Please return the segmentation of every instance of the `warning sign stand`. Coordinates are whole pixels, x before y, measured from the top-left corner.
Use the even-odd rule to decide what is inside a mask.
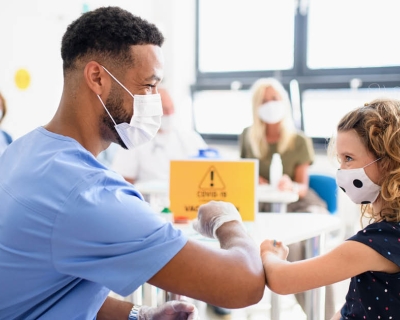
[[[175,217],[185,217],[189,219],[196,219],[199,206],[212,200],[230,202],[234,204],[242,216],[243,221],[254,221],[258,206],[256,194],[258,179],[258,160],[254,159],[243,159],[234,161],[214,159],[190,159],[186,160],[171,160],[170,165],[170,184],[169,188],[170,202],[170,208]]]

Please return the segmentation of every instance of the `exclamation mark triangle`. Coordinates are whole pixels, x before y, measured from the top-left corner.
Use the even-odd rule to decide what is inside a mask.
[[[216,189],[220,190],[221,189],[225,189],[225,185],[218,172],[214,166],[211,166],[206,173],[203,178],[201,182],[200,181],[199,189]]]

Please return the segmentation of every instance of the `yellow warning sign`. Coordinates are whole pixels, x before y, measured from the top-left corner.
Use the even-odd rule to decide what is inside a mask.
[[[258,182],[258,160],[254,159],[229,160],[209,159],[190,159],[186,160],[170,160],[170,184],[169,188],[170,202],[170,208],[175,217],[186,217],[190,219],[196,219],[199,206],[212,200],[232,202],[241,214],[243,221],[254,221],[258,206],[256,195],[256,190]]]
[[[219,174],[214,166],[211,166],[205,175],[200,184],[199,189],[216,189],[214,190],[221,189],[225,189],[225,185],[222,180]]]

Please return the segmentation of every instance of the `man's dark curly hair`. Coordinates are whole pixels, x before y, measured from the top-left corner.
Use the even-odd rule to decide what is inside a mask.
[[[118,65],[127,67],[133,65],[133,58],[130,51],[130,46],[148,44],[156,45],[161,47],[164,41],[164,37],[155,25],[118,7],[102,7],[92,11],[88,12],[84,14],[69,25],[62,39],[61,54],[63,61],[63,66],[64,74],[69,70],[74,69],[76,60],[90,55],[90,59],[97,58],[104,60],[109,60]]]

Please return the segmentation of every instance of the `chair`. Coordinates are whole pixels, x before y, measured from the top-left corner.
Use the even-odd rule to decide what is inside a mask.
[[[312,189],[326,202],[328,211],[332,214],[336,214],[338,210],[338,188],[335,177],[327,174],[315,173],[311,173],[309,176],[309,187]]]
[[[311,188],[326,202],[328,211],[331,215],[335,215],[340,218],[338,207],[338,186],[335,177],[328,174],[320,173],[311,173],[309,176],[309,187]],[[345,226],[342,220],[343,226],[340,230],[328,233],[325,242],[325,250],[327,251],[335,247],[342,242],[345,238]]]

